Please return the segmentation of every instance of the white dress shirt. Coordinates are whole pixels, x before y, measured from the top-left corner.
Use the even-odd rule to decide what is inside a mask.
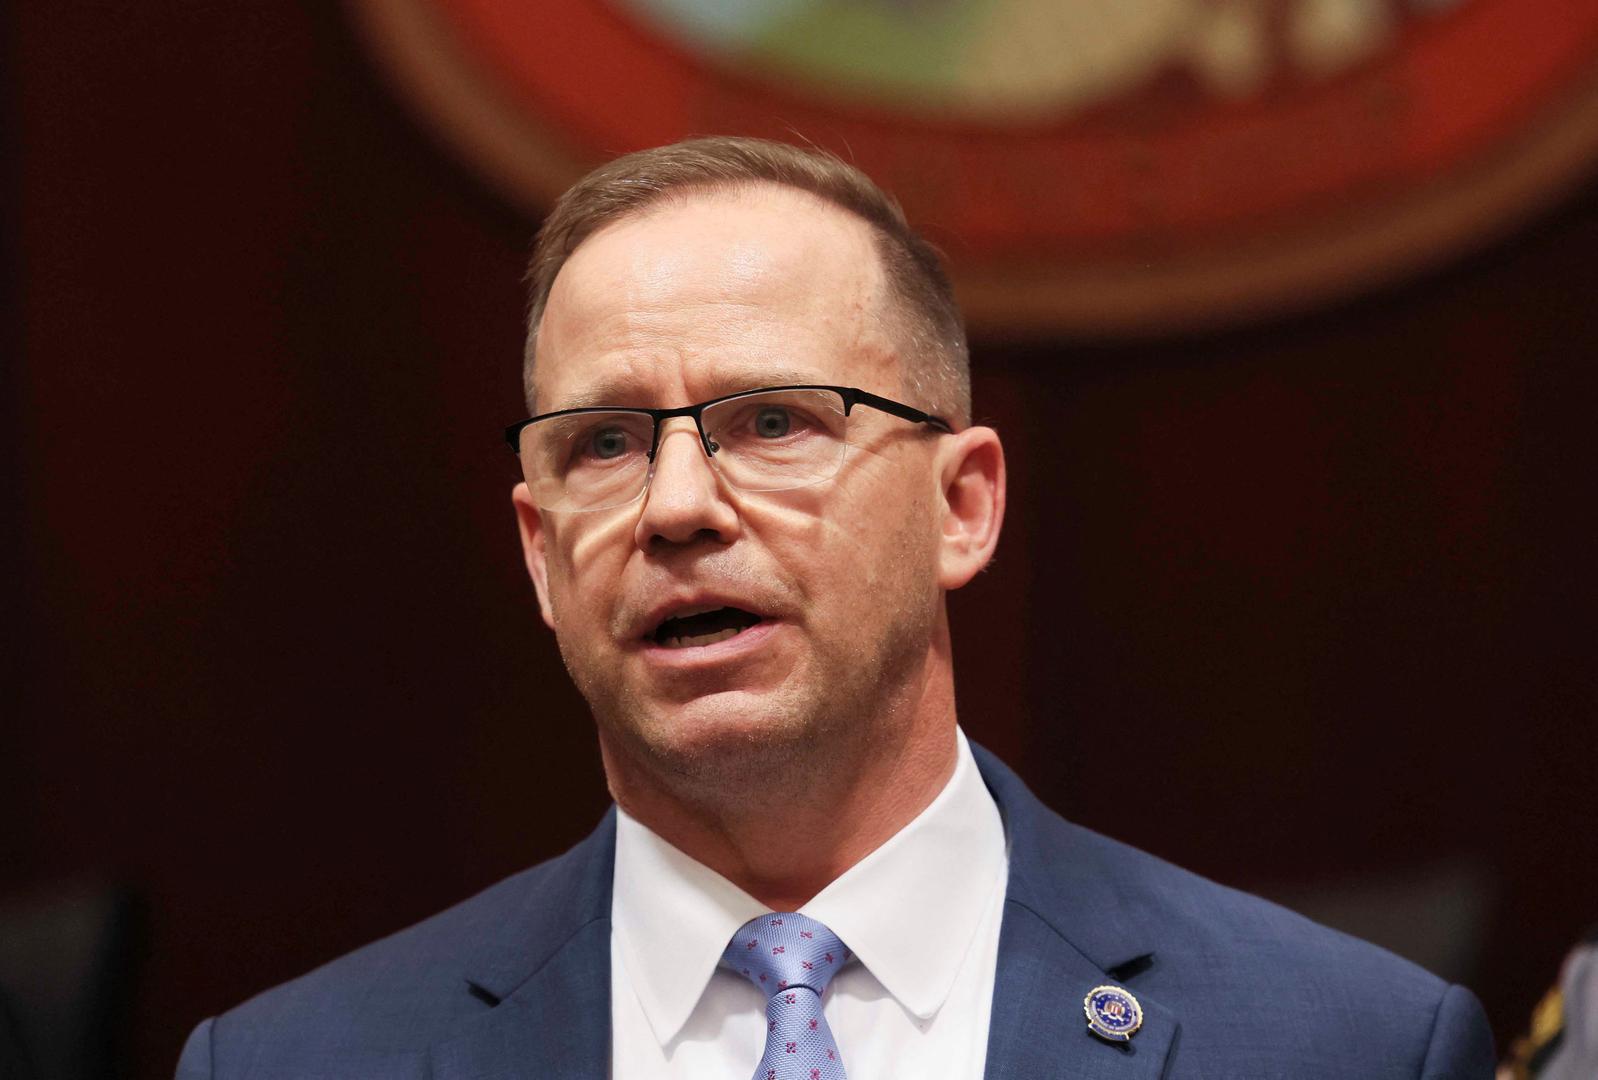
[[[828,925],[855,955],[834,978],[822,1000],[849,1080],[882,1080],[912,1076],[922,1080],[977,1080],[983,1075],[1008,860],[1001,817],[977,770],[964,734],[957,730],[957,765],[948,783],[930,805],[893,837],[830,884],[799,911]],[[749,1080],[761,1058],[766,1034],[765,997],[746,979],[717,965],[736,929],[768,910],[743,890],[675,848],[623,811],[618,813],[612,916],[612,1076],[617,1080]]]

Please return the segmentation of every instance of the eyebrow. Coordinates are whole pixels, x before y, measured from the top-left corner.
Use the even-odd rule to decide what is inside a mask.
[[[612,406],[619,408],[634,407],[676,407],[692,403],[686,402],[667,404],[645,402],[649,392],[638,380],[624,376],[616,379],[604,380],[572,392],[556,409],[560,410]],[[784,368],[750,367],[715,372],[712,385],[717,388],[712,398],[766,387],[819,384],[824,380],[814,372],[803,372]]]

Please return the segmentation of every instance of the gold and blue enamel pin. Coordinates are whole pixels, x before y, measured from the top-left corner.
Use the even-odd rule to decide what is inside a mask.
[[[1101,1038],[1114,1043],[1127,1043],[1143,1023],[1143,1013],[1140,1004],[1128,991],[1114,985],[1101,985],[1090,990],[1084,1000],[1084,1010],[1090,1031]]]

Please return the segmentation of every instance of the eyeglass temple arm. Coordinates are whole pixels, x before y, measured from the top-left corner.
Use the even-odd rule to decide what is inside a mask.
[[[925,423],[932,427],[945,433],[955,433],[952,425],[942,418],[904,404],[859,389],[849,389],[844,395],[847,407],[851,408],[856,404],[863,404],[912,422]]]

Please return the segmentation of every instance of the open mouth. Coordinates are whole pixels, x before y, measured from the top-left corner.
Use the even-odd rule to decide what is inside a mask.
[[[762,621],[760,616],[735,607],[720,607],[714,609],[666,618],[649,637],[656,645],[673,649],[708,646],[731,638]]]

